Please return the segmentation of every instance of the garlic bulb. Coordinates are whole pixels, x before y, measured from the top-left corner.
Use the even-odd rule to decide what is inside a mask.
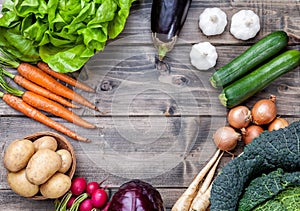
[[[226,13],[219,8],[213,7],[215,8],[207,8],[200,14],[199,19],[199,26],[203,33],[208,36],[222,34],[227,24],[227,17]]]
[[[190,58],[191,64],[195,67],[200,70],[207,70],[215,66],[218,56],[216,49],[211,43],[207,42],[200,42],[202,43],[194,44],[192,47],[190,54]]]
[[[256,14],[251,10],[241,10],[233,15],[232,17],[230,31],[233,36],[238,39],[245,40],[247,40],[256,36],[260,29],[260,20],[257,14]]]

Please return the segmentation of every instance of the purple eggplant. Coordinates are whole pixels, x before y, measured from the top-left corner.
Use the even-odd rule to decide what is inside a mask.
[[[151,28],[153,41],[154,45],[158,50],[158,54],[159,60],[163,60],[167,52],[172,50],[179,34],[183,26],[187,16],[190,5],[192,0],[153,0],[152,4],[151,15]]]

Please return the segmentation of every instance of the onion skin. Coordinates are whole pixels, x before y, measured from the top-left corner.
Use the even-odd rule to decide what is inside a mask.
[[[283,118],[279,117],[276,118],[276,119],[272,121],[268,127],[268,130],[271,131],[280,129],[288,126],[289,124],[287,120]]]
[[[277,115],[277,110],[275,102],[276,97],[272,95],[270,98],[271,99],[263,99],[256,102],[253,107],[251,111],[252,115],[252,120],[254,124],[259,125],[263,125],[271,123],[276,117]]]
[[[252,119],[251,112],[249,108],[241,105],[233,108],[229,110],[227,117],[229,124],[233,127],[237,129],[241,129],[247,127],[250,123]]]
[[[214,142],[219,149],[223,151],[230,151],[234,149],[237,145],[237,143],[241,138],[241,134],[237,133],[232,127],[228,126],[223,126],[225,127],[221,127],[214,133],[213,138]]]
[[[257,136],[261,135],[259,134],[265,130],[260,126],[256,125],[250,125],[249,127],[242,129],[242,138],[244,142],[246,145],[252,142],[254,138],[259,137]]]

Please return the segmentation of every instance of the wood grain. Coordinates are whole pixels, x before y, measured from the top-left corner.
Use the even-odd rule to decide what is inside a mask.
[[[117,39],[109,41],[104,51],[98,52],[85,66],[80,72],[73,73],[78,79],[89,84],[98,91],[94,94],[76,90],[96,104],[104,114],[86,108],[74,109],[75,113],[96,124],[100,128],[93,130],[80,128],[54,116],[54,119],[90,139],[92,143],[81,143],[70,139],[76,153],[77,165],[75,176],[83,176],[89,181],[100,181],[108,177],[105,183],[115,192],[122,183],[134,178],[141,178],[158,188],[164,200],[168,211],[195,176],[211,157],[216,148],[212,141],[212,135],[217,128],[227,124],[226,119],[227,109],[220,104],[218,97],[220,90],[212,88],[208,80],[213,71],[227,63],[244,51],[255,42],[270,32],[277,30],[285,30],[290,36],[288,49],[300,49],[300,2],[296,0],[269,0],[265,1],[251,0],[211,1],[193,0],[187,19],[174,50],[167,55],[166,61],[170,66],[170,71],[155,70],[155,57],[156,51],[152,45],[150,23],[151,0],[142,0],[134,3],[124,31]],[[277,96],[278,114],[292,122],[300,119],[300,67],[282,76],[244,103],[251,108],[258,99],[267,98],[272,94]],[[32,133],[51,129],[25,117],[18,112],[8,107],[4,102],[0,101],[1,158],[10,142]],[[0,164],[0,210],[53,210],[53,199],[38,202],[20,197],[11,191],[6,180],[6,170]],[[235,39],[229,32],[232,14],[242,9],[253,9],[261,18],[261,30],[255,38],[245,41]],[[219,7],[227,13],[228,24],[223,35],[208,37],[202,34],[198,26],[199,15],[206,7]],[[217,47],[218,57],[216,67],[206,71],[199,71],[190,65],[189,54],[193,43],[208,41]],[[220,163],[219,170],[233,158],[226,152]],[[243,143],[239,141],[238,148],[232,152],[237,155],[243,151]]]

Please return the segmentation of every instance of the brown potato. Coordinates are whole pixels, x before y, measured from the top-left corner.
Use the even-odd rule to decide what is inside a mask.
[[[12,172],[8,173],[7,178],[8,183],[12,190],[16,193],[22,196],[27,197],[31,197],[35,195],[39,192],[39,186],[37,185],[35,185],[29,182],[26,177],[25,169],[20,170],[22,171],[16,172]]]
[[[7,170],[12,172],[16,172],[26,167],[27,163],[34,153],[35,152],[33,143],[29,140],[23,139],[21,140],[16,140],[11,143],[7,148],[4,155],[4,165]]]
[[[30,159],[26,168],[26,175],[28,180],[32,183],[38,185],[43,184],[61,168],[62,162],[61,156],[55,152],[49,149],[41,149],[36,152]]]
[[[54,199],[62,196],[70,189],[71,185],[71,178],[66,175],[62,173],[57,172],[45,183],[40,186],[40,191],[42,195],[46,198]]]
[[[33,142],[35,149],[35,151],[42,149],[49,149],[55,151],[57,150],[58,145],[56,139],[54,137],[45,135],[46,136],[43,136],[39,138]]]
[[[60,169],[59,170],[60,173],[66,173],[71,166],[72,164],[72,157],[69,151],[65,149],[59,149],[61,150],[57,150],[56,153],[57,153],[61,156],[62,160],[62,165]]]

